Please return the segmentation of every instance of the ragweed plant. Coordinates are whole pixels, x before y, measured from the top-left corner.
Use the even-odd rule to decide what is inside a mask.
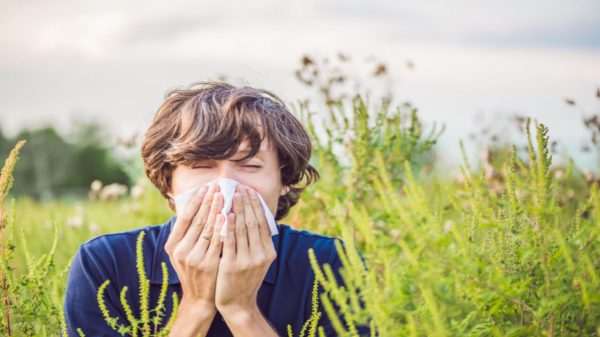
[[[333,225],[327,216],[313,219],[313,215],[334,214],[347,212],[345,205],[336,200],[351,200],[368,204],[373,202],[376,173],[384,168],[394,183],[400,183],[404,178],[404,162],[409,162],[411,167],[420,167],[431,151],[443,129],[438,129],[434,126],[427,131],[423,126],[422,121],[418,118],[417,109],[408,103],[396,108],[392,107],[389,101],[383,101],[381,107],[373,113],[369,113],[367,105],[361,96],[357,95],[348,104],[329,107],[330,113],[327,118],[318,117],[315,112],[311,111],[305,106],[298,111],[299,117],[315,141],[311,162],[326,179],[325,183],[312,185],[306,188],[312,202],[311,207],[318,206],[324,210],[317,212],[301,212],[302,207],[296,208],[297,212],[292,211],[291,223],[300,222],[299,226],[304,227],[308,223],[323,223]],[[377,152],[381,154],[387,159],[379,164],[373,160]],[[340,234],[343,227],[330,227],[332,234]],[[326,137],[319,137],[317,130],[323,128]]]
[[[319,310],[319,283],[315,277],[311,294],[311,315],[305,322],[298,333],[297,337],[315,337],[317,332],[318,324],[322,314]],[[291,325],[288,324],[287,329],[288,337],[294,337],[294,334]]]
[[[166,263],[161,262],[162,276],[162,282],[157,303],[153,309],[149,309],[149,304],[150,284],[145,272],[143,252],[143,240],[146,232],[141,231],[136,242],[136,269],[139,281],[139,299],[140,317],[135,316],[126,297],[128,287],[124,286],[120,293],[120,302],[125,312],[129,324],[118,322],[118,317],[111,316],[104,301],[104,294],[106,287],[110,285],[110,280],[105,280],[99,288],[97,292],[97,299],[100,310],[107,324],[121,335],[129,335],[135,337],[147,337],[151,336],[156,337],[167,336],[174,323],[178,309],[179,299],[176,292],[172,292],[173,309],[165,326],[159,330],[159,327],[165,315],[165,307],[164,302],[166,298],[168,287],[168,273]],[[80,335],[84,335],[83,331]]]
[[[12,171],[18,159],[19,152],[26,141],[19,141],[7,158],[0,174],[0,276],[1,288],[0,311],[2,315],[0,322],[0,334],[7,336],[19,335],[34,336],[43,336],[52,335],[64,325],[60,308],[59,291],[53,286],[61,284],[62,276],[55,274],[54,255],[57,247],[58,237],[58,223],[54,222],[53,231],[53,241],[49,252],[36,259],[30,253],[28,240],[21,226],[19,229],[18,238],[20,242],[19,251],[23,254],[25,262],[25,272],[19,275],[15,274],[12,264],[17,248],[14,235],[16,224],[15,200],[11,201],[12,206],[8,215],[4,212],[4,201],[13,183]]]
[[[337,283],[330,269],[313,265],[317,278],[326,290],[322,298],[326,313],[340,336],[357,336],[356,325],[367,321],[382,336],[583,336],[600,335],[600,312],[594,309],[600,306],[600,197],[597,185],[592,184],[580,190],[581,200],[576,205],[559,203],[562,182],[552,172],[548,129],[542,124],[535,124],[535,137],[528,132],[528,149],[526,158],[520,158],[515,148],[502,169],[502,186],[498,194],[489,188],[486,175],[473,169],[466,158],[462,168],[463,183],[459,185],[433,183],[429,186],[417,181],[408,162],[404,164],[405,178],[401,184],[394,183],[384,165],[387,158],[380,152],[374,153],[374,161],[380,169],[372,179],[377,198],[372,204],[358,203],[354,200],[336,200],[348,211],[331,214],[329,221],[342,225],[345,247],[338,245],[342,267],[343,286]],[[357,242],[367,261],[369,269],[365,270],[355,249],[350,249]],[[340,309],[332,310],[335,303]],[[532,129],[528,120],[527,130]]]

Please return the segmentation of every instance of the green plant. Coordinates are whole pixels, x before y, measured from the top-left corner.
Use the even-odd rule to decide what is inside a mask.
[[[355,325],[366,317],[381,336],[403,335],[416,336],[565,336],[595,335],[600,333],[600,313],[592,308],[600,306],[600,226],[600,197],[597,185],[593,184],[580,191],[584,196],[575,206],[557,203],[559,186],[551,172],[548,130],[543,124],[535,125],[535,144],[528,132],[529,150],[526,160],[519,159],[515,149],[508,162],[503,163],[502,185],[498,193],[488,188],[485,172],[478,173],[472,170],[466,158],[462,170],[465,181],[459,186],[442,185],[443,194],[431,194],[441,186],[427,186],[415,180],[408,163],[405,163],[406,179],[401,185],[395,184],[386,170],[381,169],[373,179],[378,201],[368,205],[343,200],[348,212],[334,214],[330,221],[344,224],[343,236],[347,248],[358,242],[369,264],[369,270],[365,271],[355,250],[338,247],[343,267],[342,275],[346,286],[337,285],[329,269],[313,265],[317,278],[327,291],[322,303],[336,303],[341,309],[334,312],[329,304],[324,306],[339,335],[356,336]],[[386,159],[381,153],[375,153],[375,162],[382,168]]]
[[[26,268],[26,272],[20,275],[15,275],[11,263],[15,255],[16,247],[14,233],[16,221],[15,203],[13,198],[10,215],[6,216],[3,206],[5,198],[8,194],[13,182],[12,171],[17,161],[20,150],[26,141],[20,141],[10,153],[4,165],[0,175],[0,276],[2,291],[0,309],[3,314],[3,318],[0,322],[0,331],[8,336],[15,335],[38,335],[45,336],[59,330],[64,323],[61,312],[57,294],[58,290],[53,286],[61,284],[62,276],[55,273],[54,255],[56,250],[58,239],[58,223],[54,223],[53,231],[54,237],[49,252],[35,260],[30,253],[26,236],[22,226],[19,231],[20,247],[24,256]],[[55,282],[46,282],[50,280]]]
[[[313,286],[311,294],[311,316],[306,320],[298,334],[298,337],[315,337],[317,330],[319,321],[322,315],[322,313],[318,310],[319,306],[319,300],[318,296],[319,292],[319,284],[316,278],[313,283]],[[292,337],[294,336],[291,325],[288,324],[287,329],[288,337]]]

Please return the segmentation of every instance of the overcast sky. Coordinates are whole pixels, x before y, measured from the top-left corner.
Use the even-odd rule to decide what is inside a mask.
[[[71,118],[100,118],[115,134],[124,136],[146,129],[166,89],[225,74],[247,84],[270,89],[291,103],[306,95],[293,74],[303,53],[333,56],[339,50],[359,60],[371,55],[389,64],[394,78],[394,93],[399,99],[414,102],[426,122],[446,123],[447,132],[442,139],[442,149],[458,154],[458,140],[477,128],[478,123],[500,125],[504,117],[516,113],[534,117],[550,126],[551,136],[574,148],[583,140],[582,112],[597,113],[599,106],[594,93],[600,85],[600,1],[390,1],[319,0],[255,1],[104,1],[72,0],[52,1],[0,0],[0,128],[10,136],[21,128],[51,123],[62,129],[68,128]],[[582,109],[565,106],[564,97],[574,98]],[[405,66],[407,59],[415,63],[412,71]]]

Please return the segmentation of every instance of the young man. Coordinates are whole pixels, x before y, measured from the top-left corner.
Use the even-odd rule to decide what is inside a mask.
[[[166,263],[168,274],[168,291],[165,302],[167,314],[153,331],[164,327],[173,307],[170,295],[177,292],[180,302],[170,336],[286,336],[289,323],[295,336],[312,313],[311,297],[314,275],[308,259],[308,249],[313,248],[319,264],[329,263],[341,283],[338,269],[341,264],[332,238],[273,223],[286,216],[306,186],[319,178],[318,172],[308,163],[311,155],[311,141],[305,129],[277,96],[265,90],[246,87],[239,88],[225,83],[203,82],[198,85],[170,91],[155,115],[152,124],[145,135],[141,150],[147,176],[167,200],[175,215],[164,224],[96,237],[81,245],[70,268],[64,305],[68,334],[76,337],[78,327],[88,336],[119,336],[106,322],[97,300],[98,287],[106,280],[111,280],[104,292],[104,301],[110,317],[117,317],[117,324],[130,325],[131,318],[139,318],[141,313],[136,266],[136,239],[141,231],[146,231],[142,248],[150,290],[149,308],[154,308],[158,300],[163,279],[161,263]],[[328,337],[337,335],[324,311],[319,322]],[[125,294],[133,316],[127,314],[119,297],[124,285],[129,289]],[[217,183],[234,182],[234,188],[226,196]],[[195,192],[186,204],[176,203],[176,198],[191,191]],[[231,201],[231,211],[227,212],[223,201]]]

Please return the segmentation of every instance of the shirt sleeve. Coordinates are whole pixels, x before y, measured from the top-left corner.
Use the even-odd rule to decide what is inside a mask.
[[[73,337],[79,336],[77,329],[81,329],[85,336],[122,336],[118,331],[113,329],[104,318],[97,299],[97,293],[99,288],[105,280],[110,279],[111,283],[104,289],[104,303],[111,317],[117,318],[116,324],[129,326],[124,314],[116,304],[119,303],[119,296],[113,281],[106,267],[106,263],[100,259],[101,253],[92,249],[84,243],[79,248],[70,266],[67,280],[66,291],[63,305],[66,325],[68,336]]]
[[[329,337],[338,336],[338,335],[322,304],[321,300],[319,298],[319,310],[321,313],[321,317],[318,324],[323,327],[325,335]],[[342,263],[337,252],[335,245],[333,245],[332,259],[329,263],[339,285],[343,286],[345,283],[340,273],[339,269],[343,267]],[[368,323],[365,325],[356,325],[359,336],[371,336],[371,332]],[[339,306],[336,305],[334,301],[331,302],[343,325],[344,322]],[[366,263],[361,253],[357,250],[365,268],[367,269]],[[319,297],[323,290],[319,285]],[[341,239],[340,242],[345,249],[346,247]],[[361,305],[365,304],[360,300]]]

